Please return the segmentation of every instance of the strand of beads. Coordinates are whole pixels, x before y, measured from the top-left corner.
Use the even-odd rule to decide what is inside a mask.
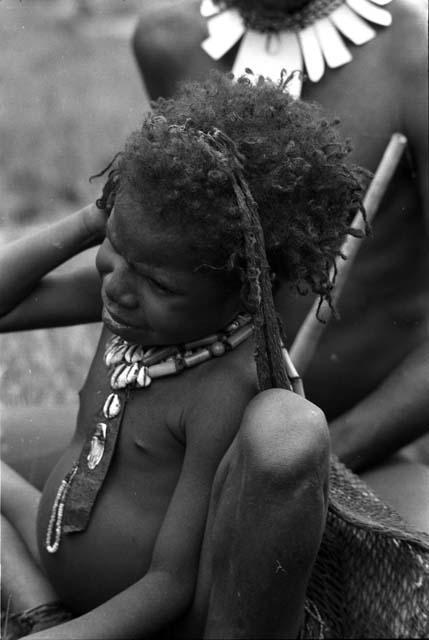
[[[47,529],[45,544],[46,550],[50,553],[55,553],[59,548],[62,532],[62,523],[66,498],[74,477],[76,474],[78,467],[76,463],[70,472],[65,477],[61,483],[57,492],[53,505]]]

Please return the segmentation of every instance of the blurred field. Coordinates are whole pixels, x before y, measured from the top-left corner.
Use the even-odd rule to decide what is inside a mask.
[[[0,181],[2,197],[0,216],[0,243],[25,233],[35,227],[67,214],[94,199],[99,194],[100,184],[89,184],[88,177],[104,168],[149,107],[129,46],[129,37],[136,19],[138,2],[127,0],[105,0],[82,3],[76,2],[65,0],[3,0],[0,4],[0,77],[1,81],[0,156]],[[82,384],[97,338],[99,326],[81,327],[9,334],[0,337],[0,367],[1,403],[14,406],[28,404],[60,404],[73,398]]]

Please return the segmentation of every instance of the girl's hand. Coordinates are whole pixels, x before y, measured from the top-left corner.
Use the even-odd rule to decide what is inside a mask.
[[[106,224],[108,219],[108,215],[105,211],[100,209],[94,204],[90,204],[83,208],[79,212],[82,217],[83,222],[90,238],[92,239],[94,244],[98,244],[104,241]]]

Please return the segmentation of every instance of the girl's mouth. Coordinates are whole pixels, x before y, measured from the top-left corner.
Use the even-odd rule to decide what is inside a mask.
[[[102,319],[105,324],[113,329],[120,330],[136,330],[137,327],[126,323],[116,316],[110,311],[104,302],[102,313]]]

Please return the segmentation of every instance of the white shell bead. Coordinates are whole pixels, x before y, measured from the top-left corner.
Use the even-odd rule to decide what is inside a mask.
[[[120,365],[124,367],[119,374],[117,378],[117,384],[119,389],[122,389],[126,387],[128,383],[128,372],[129,366],[125,365]]]
[[[126,383],[129,384],[136,382],[139,371],[139,366],[137,362],[135,362],[135,363],[128,366],[126,368],[124,372],[126,377]]]
[[[111,358],[111,363],[112,365],[121,363],[124,357],[124,355],[128,348],[128,345],[122,345],[118,347],[117,347]]]
[[[117,335],[115,335],[109,344],[108,347],[111,347],[117,345],[121,343],[121,344],[123,343],[123,339],[119,336]]]
[[[111,386],[113,389],[117,389],[124,388],[126,385],[126,381],[124,385],[123,383],[123,378],[120,383],[119,379],[121,375],[126,367],[125,363],[120,365],[121,366],[116,367],[113,373],[112,374],[110,382],[111,382]]]
[[[137,378],[137,385],[140,387],[146,387],[150,385],[152,380],[150,376],[149,375],[147,367],[144,366],[140,368]]]
[[[108,368],[111,364],[111,361],[115,348],[116,347],[111,347],[106,350],[104,358],[105,363]]]
[[[109,349],[106,353],[105,358],[105,362],[107,366],[110,366],[121,362],[124,354],[128,347],[128,345],[124,345],[116,345]]]
[[[111,393],[107,398],[103,407],[103,415],[107,418],[113,418],[119,415],[121,409],[121,405],[119,397],[116,393]]]
[[[125,359],[129,364],[134,363],[140,361],[143,357],[143,350],[141,346],[142,345],[132,345],[127,348],[127,349],[125,353]]]

